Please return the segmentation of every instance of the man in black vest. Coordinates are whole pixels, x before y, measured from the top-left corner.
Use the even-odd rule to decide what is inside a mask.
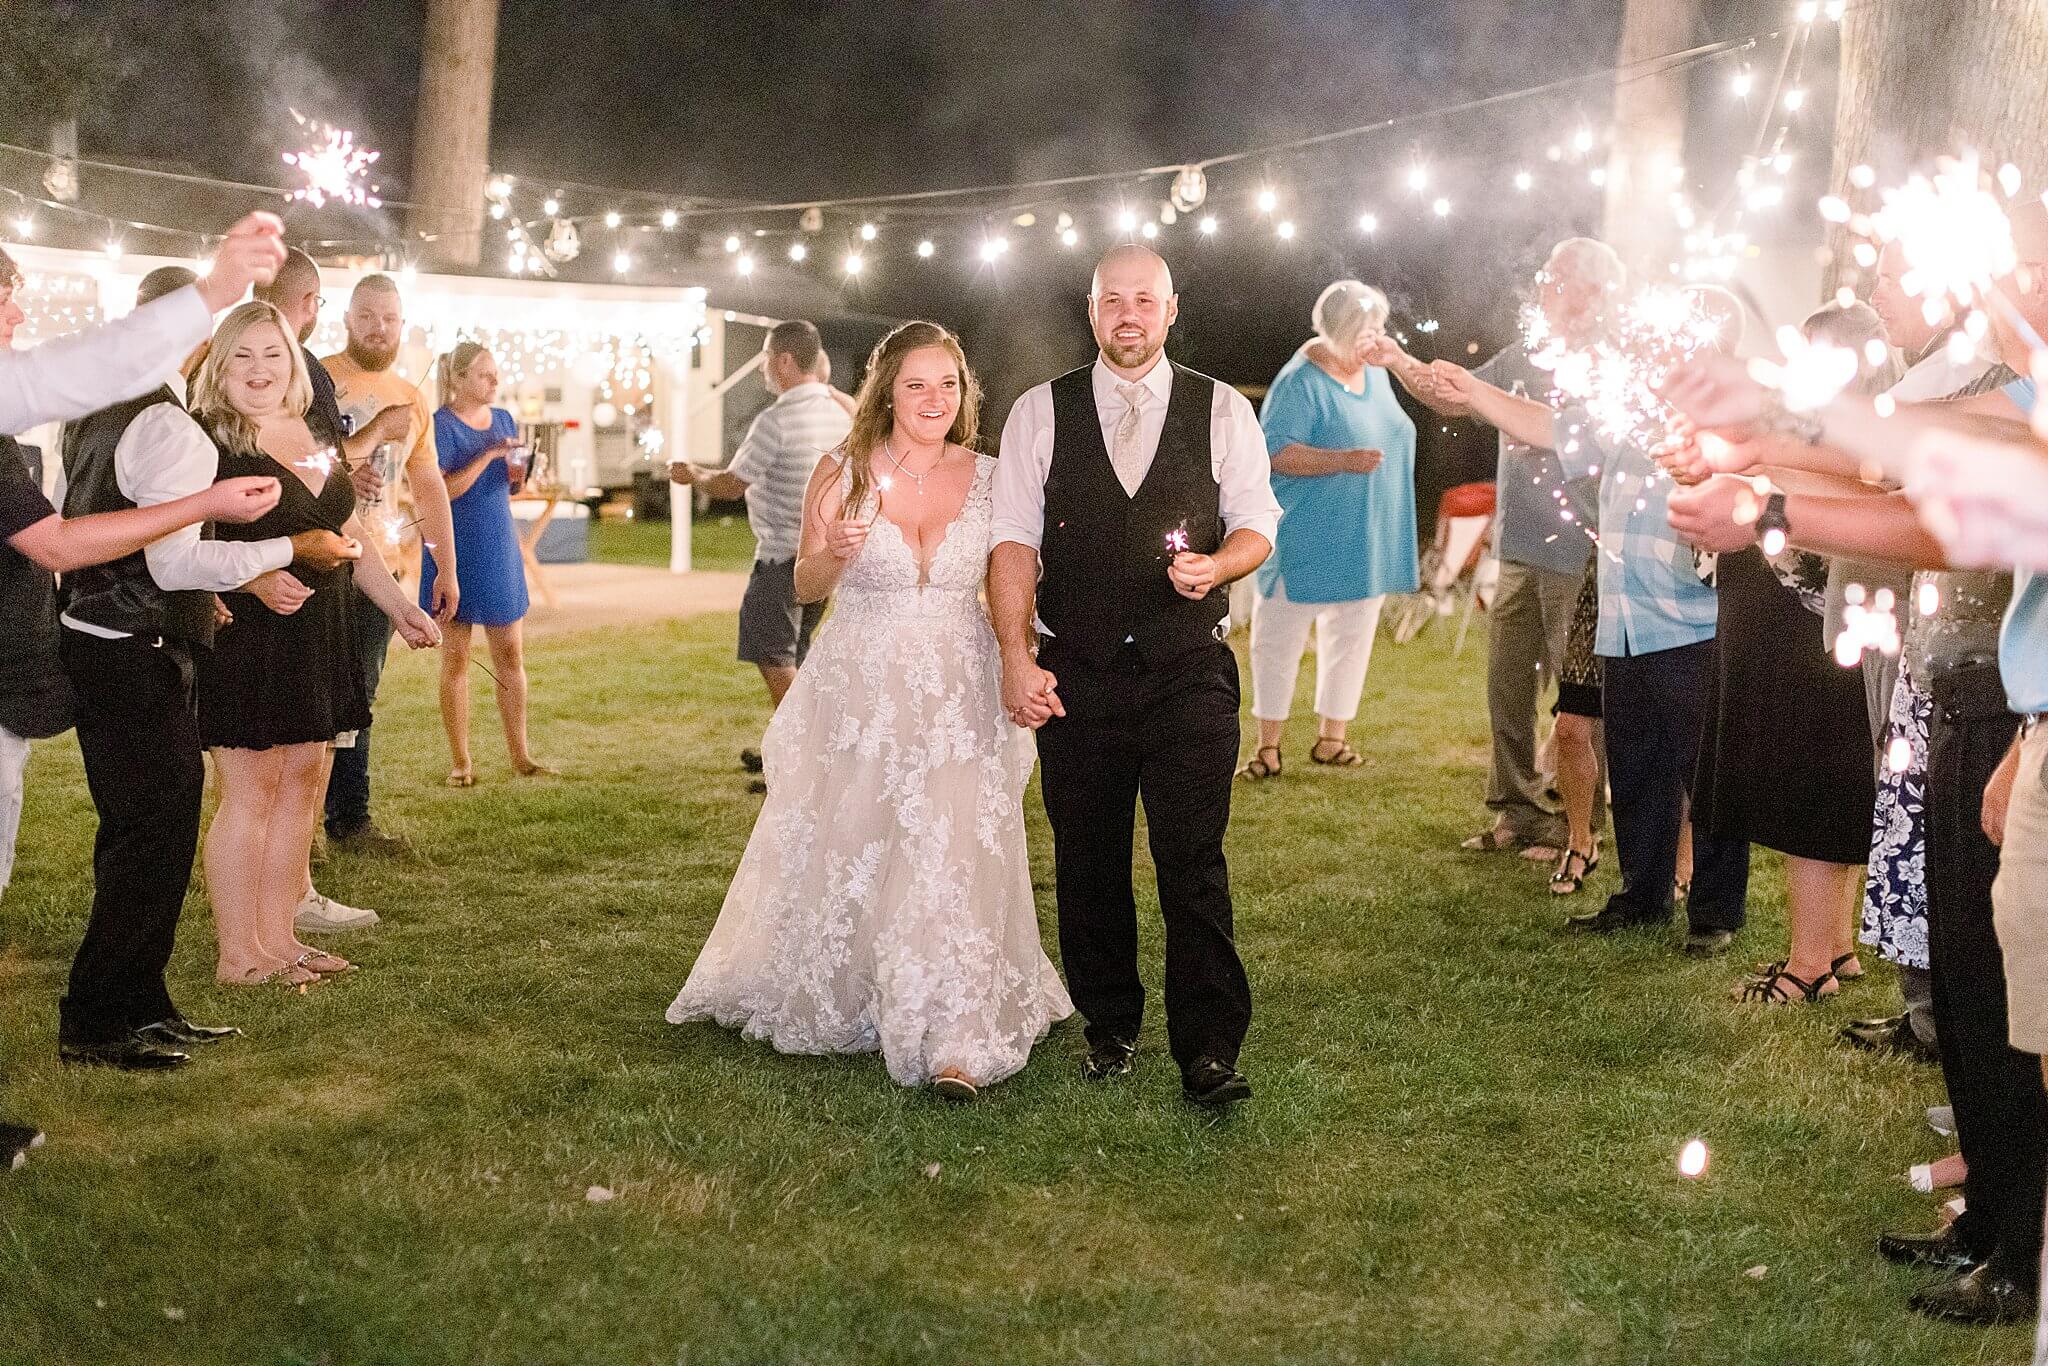
[[[1061,952],[1071,994],[1088,1024],[1084,1075],[1099,1080],[1131,1072],[1144,1008],[1131,865],[1136,801],[1144,801],[1166,937],[1168,1039],[1190,1101],[1217,1107],[1247,1098],[1251,1088],[1235,1066],[1251,1013],[1250,985],[1236,950],[1223,842],[1239,745],[1239,669],[1228,644],[1228,584],[1250,573],[1269,555],[1281,512],[1270,488],[1267,446],[1250,403],[1226,385],[1167,361],[1162,350],[1179,305],[1165,261],[1147,249],[1126,244],[1098,263],[1087,309],[1100,354],[1095,362],[1025,393],[1006,421],[995,485],[989,596],[1003,663],[1003,701],[1014,723],[1037,729],[1043,799],[1053,829]]]
[[[346,540],[325,530],[255,542],[211,541],[189,526],[120,559],[68,575],[65,584],[61,655],[77,701],[76,730],[99,823],[94,852],[95,894],[91,913],[60,1008],[59,1050],[64,1061],[157,1071],[185,1062],[181,1046],[231,1037],[235,1029],[193,1025],[172,1005],[164,979],[197,844],[205,770],[191,698],[192,651],[211,646],[221,590],[247,590],[280,614],[297,610],[309,593],[287,568],[296,560],[327,569],[356,553]],[[183,382],[205,354],[202,343],[157,391],[90,413],[64,430],[65,515],[75,517],[167,502],[205,490],[218,478],[218,450],[183,407]],[[193,283],[193,272],[168,266],[145,277],[137,293],[141,306]]]

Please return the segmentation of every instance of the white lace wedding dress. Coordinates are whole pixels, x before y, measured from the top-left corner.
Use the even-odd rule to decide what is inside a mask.
[[[1026,855],[1022,796],[1035,758],[1031,736],[1010,723],[1001,708],[997,645],[979,599],[990,545],[992,457],[979,456],[970,492],[922,577],[913,549],[890,519],[877,516],[863,548],[844,571],[833,610],[767,731],[762,749],[768,794],[714,929],[666,1018],[676,1024],[709,1018],[793,1054],[881,1051],[893,1080],[919,1086],[950,1067],[983,1085],[1021,1070],[1034,1043],[1074,1007],[1042,947]]]

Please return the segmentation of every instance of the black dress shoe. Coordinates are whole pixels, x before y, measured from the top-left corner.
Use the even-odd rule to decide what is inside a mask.
[[[143,1041],[140,1037],[131,1035],[127,1038],[109,1043],[87,1044],[59,1044],[59,1061],[71,1065],[110,1066],[124,1070],[145,1071],[163,1071],[183,1066],[191,1060],[188,1054]]]
[[[238,1027],[197,1025],[177,1014],[166,1019],[144,1026],[136,1030],[136,1037],[146,1043],[162,1047],[175,1048],[181,1046],[215,1043],[230,1038],[241,1036],[242,1032]]]
[[[1191,1102],[1206,1107],[1219,1108],[1249,1099],[1253,1093],[1249,1083],[1235,1068],[1214,1058],[1205,1056],[1197,1059],[1184,1075],[1184,1097]]]
[[[1128,1075],[1134,1070],[1135,1042],[1117,1037],[1108,1037],[1091,1045],[1082,1065],[1082,1073],[1085,1079],[1097,1081]]]
[[[1734,944],[1735,932],[1722,929],[1689,931],[1682,950],[1689,956],[1702,959],[1714,958],[1726,953]]]
[[[1923,1288],[1909,1297],[1909,1307],[1918,1313],[1945,1320],[1976,1325],[1996,1325],[2032,1321],[2038,1309],[2037,1290],[2002,1272],[1995,1260],[1985,1262],[1944,1281]]]
[[[1657,926],[1666,922],[1661,918],[1645,916],[1622,909],[1611,902],[1597,911],[1570,916],[1564,924],[1567,932],[1605,935],[1631,929]]]
[[[0,1123],[0,1170],[16,1170],[26,1162],[28,1153],[44,1144],[45,1136],[39,1131],[30,1126],[7,1123]]]
[[[761,754],[758,750],[751,748],[743,748],[740,752],[740,763],[743,770],[749,773],[757,774],[763,772],[763,759]]]
[[[1934,1233],[1923,1235],[1892,1233],[1881,1234],[1877,1242],[1878,1252],[1887,1260],[1898,1263],[1962,1269],[1978,1266],[1986,1257],[1960,1235],[1955,1224]]]
[[[1839,1037],[1842,1042],[1862,1050],[1880,1053],[1898,1053],[1920,1063],[1935,1064],[1940,1060],[1937,1049],[1920,1038],[1912,1027],[1909,1014],[1902,1014],[1892,1017],[1851,1021],[1840,1030]]]

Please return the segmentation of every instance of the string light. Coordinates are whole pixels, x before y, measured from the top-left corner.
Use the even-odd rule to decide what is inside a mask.
[[[1803,24],[1812,24],[1819,16],[1821,7],[1818,0],[1803,0],[1798,6],[1796,12],[1797,21]]]
[[[622,217],[618,211],[614,210],[606,213],[603,220],[606,227],[616,229],[621,225]]]
[[[544,200],[542,207],[544,215],[553,217],[559,214],[561,205],[558,197],[551,195]]]
[[[25,239],[32,238],[35,234],[36,225],[33,217],[25,214],[15,219],[13,225],[18,236]]]
[[[104,254],[111,260],[117,261],[121,259],[124,254],[124,246],[119,239],[110,237],[104,245]]]
[[[1406,175],[1406,183],[1410,191],[1414,192],[1419,194],[1427,188],[1429,177],[1428,167],[1418,161],[1410,167]]]
[[[1160,229],[1157,222],[1148,220],[1141,226],[1140,233],[1145,239],[1152,240],[1158,237]]]
[[[1452,203],[1448,198],[1440,197],[1432,203],[1432,211],[1436,217],[1440,219],[1449,217],[1452,209]]]
[[[504,203],[495,202],[489,205],[489,214],[492,219],[502,221],[505,217],[507,211]]]
[[[1373,234],[1378,230],[1379,222],[1377,215],[1371,212],[1365,212],[1358,218],[1357,225],[1360,231],[1367,234]]]
[[[792,262],[799,263],[805,260],[808,254],[808,248],[802,241],[792,243],[788,250],[788,257]]]
[[[1581,127],[1574,135],[1572,142],[1573,151],[1577,154],[1582,156],[1590,153],[1595,143],[1594,135],[1591,129],[1586,127]]]
[[[1745,66],[1732,77],[1730,83],[1731,92],[1737,100],[1746,100],[1753,92],[1755,81],[1754,74]]]
[[[1078,245],[1079,238],[1078,230],[1070,226],[1061,230],[1060,235],[1060,241],[1064,247],[1072,248]]]
[[[935,253],[935,244],[928,238],[917,243],[916,254],[922,259],[930,259]]]
[[[860,225],[859,234],[862,241],[872,241],[876,238],[878,230],[875,224],[867,222]]]
[[[1789,113],[1796,113],[1803,107],[1807,93],[1802,88],[1795,88],[1787,91],[1783,98],[1784,109]]]
[[[862,256],[858,253],[848,253],[843,262],[843,271],[849,276],[856,276],[860,274],[865,266]]]
[[[754,269],[754,260],[751,254],[742,253],[737,256],[734,267],[737,274],[742,277],[750,276]]]
[[[1296,236],[1296,225],[1290,220],[1282,220],[1276,226],[1276,235],[1283,241],[1290,241]]]
[[[723,245],[725,251],[729,254],[738,253],[741,247],[741,239],[737,234],[725,237]]]
[[[676,227],[679,221],[679,215],[677,211],[671,208],[663,211],[660,217],[661,226],[665,229],[672,229]]]
[[[1000,254],[993,240],[984,240],[981,244],[979,250],[979,258],[985,264],[993,264]]]
[[[1119,211],[1117,218],[1117,225],[1120,231],[1127,234],[1136,228],[1137,220],[1135,212],[1127,208]]]
[[[1198,231],[1205,236],[1212,236],[1217,233],[1219,225],[1217,218],[1212,215],[1206,215],[1198,222]]]
[[[623,250],[616,253],[613,258],[613,269],[615,273],[624,274],[631,268],[632,261],[630,255]]]
[[[1525,193],[1531,190],[1533,186],[1533,176],[1527,169],[1516,172],[1513,183],[1517,190]]]
[[[1255,201],[1258,213],[1269,214],[1274,211],[1277,206],[1277,193],[1270,187],[1261,187],[1257,194]]]

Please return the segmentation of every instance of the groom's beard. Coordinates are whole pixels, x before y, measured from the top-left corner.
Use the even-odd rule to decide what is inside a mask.
[[[1141,368],[1163,349],[1163,340],[1159,342],[1146,341],[1126,346],[1117,343],[1113,337],[1100,340],[1103,352],[1116,366],[1129,370]]]

